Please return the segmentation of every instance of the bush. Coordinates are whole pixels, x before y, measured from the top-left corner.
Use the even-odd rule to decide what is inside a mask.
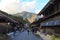
[[[55,35],[52,35],[52,40],[55,40]]]
[[[52,40],[60,40],[60,37],[56,37],[55,35],[52,35]]]

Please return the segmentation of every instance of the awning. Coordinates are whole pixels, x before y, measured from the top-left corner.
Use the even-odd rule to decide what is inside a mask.
[[[41,26],[55,26],[60,25],[60,20],[55,20],[53,21],[45,22],[41,23]]]

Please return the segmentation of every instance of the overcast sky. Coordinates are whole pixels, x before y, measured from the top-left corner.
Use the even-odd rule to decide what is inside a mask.
[[[26,11],[38,14],[42,8],[46,5],[49,0],[0,0],[0,10],[4,11],[10,14],[18,13],[19,12]]]

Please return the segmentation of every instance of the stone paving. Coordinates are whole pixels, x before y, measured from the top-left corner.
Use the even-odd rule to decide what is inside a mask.
[[[51,36],[47,35],[44,34],[39,32],[38,30],[36,34],[35,32],[35,34],[40,36],[43,40],[51,40]]]
[[[31,32],[29,32],[29,35],[27,31],[21,32],[18,31],[18,33],[17,31],[15,36],[10,35],[11,39],[12,40],[42,40],[42,38],[37,36]]]

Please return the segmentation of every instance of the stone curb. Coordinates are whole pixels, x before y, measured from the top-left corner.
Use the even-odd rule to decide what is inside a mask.
[[[39,35],[43,40],[51,40],[51,39],[47,34],[47,36],[39,32],[35,33],[35,35]]]

